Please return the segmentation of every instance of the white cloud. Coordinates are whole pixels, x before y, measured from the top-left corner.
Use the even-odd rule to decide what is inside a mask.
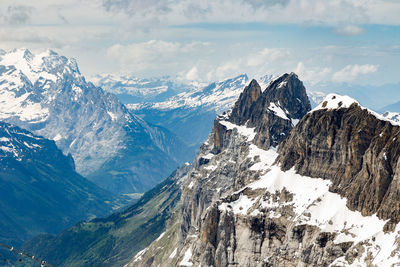
[[[281,72],[290,56],[290,52],[288,49],[278,48],[263,48],[259,50],[254,52],[243,53],[244,55],[237,57],[233,59],[227,59],[222,63],[217,65],[210,70],[208,67],[208,72],[206,76],[208,80],[219,80],[234,76],[246,72],[252,77],[256,77],[261,76],[267,74],[273,74]]]
[[[354,65],[348,65],[339,71],[334,73],[332,79],[335,82],[349,82],[353,81],[359,77],[359,76],[373,73],[377,72],[378,68],[378,65],[367,64],[361,65],[356,64]]]
[[[5,10],[5,15],[1,16],[0,15],[0,19],[1,17],[4,23],[12,25],[22,25],[27,23],[30,21],[32,12],[35,8],[31,6],[21,5],[9,5]]]
[[[400,17],[395,14],[400,14],[400,3],[395,2],[388,0],[377,0],[373,1],[363,0],[332,0],[328,1],[314,0],[239,0],[235,1],[227,0],[202,1],[194,0],[172,0],[168,1],[158,0],[143,1],[137,0],[125,0],[115,1],[107,0],[103,2],[106,9],[113,12],[122,12],[127,14],[135,21],[147,19],[151,22],[150,17],[155,17],[157,23],[181,24],[197,22],[249,22],[286,23],[310,24],[339,25],[345,23],[352,25],[369,23],[380,24],[384,23],[398,25],[400,24]]]
[[[186,74],[185,76],[186,80],[194,81],[199,80],[198,70],[196,66],[193,66]]]
[[[381,83],[391,79],[397,81],[395,72],[399,57],[397,44],[389,34],[395,32],[392,27],[387,27],[387,38],[382,38],[369,42],[375,33],[382,35],[384,26],[370,27],[369,24],[383,24],[400,25],[400,1],[378,0],[233,0],[148,0],[68,0],[60,1],[48,0],[34,1],[34,9],[16,9],[14,17],[7,22],[4,17],[9,6],[26,6],[26,0],[2,0],[0,4],[0,20],[5,24],[0,27],[0,48],[8,50],[19,47],[25,47],[33,50],[54,49],[60,53],[77,59],[84,73],[94,74],[100,72],[127,72],[144,77],[164,75],[179,75],[183,78],[196,76],[204,82],[224,78],[246,72],[250,74],[277,74],[300,69],[305,80],[333,80],[333,71],[353,62],[363,62],[366,57],[369,64],[383,66],[378,78],[367,80]],[[349,35],[362,33],[365,27],[369,32],[363,36],[367,41],[355,44],[351,38],[344,41],[333,32]],[[321,48],[334,44],[329,50]],[[342,79],[338,73],[335,78]],[[312,25],[324,26],[319,28]]]
[[[283,58],[288,55],[288,51],[283,49],[264,48],[260,51],[256,53],[249,56],[247,60],[247,66],[253,67],[262,65],[263,64],[268,61],[275,61],[279,59]]]
[[[365,29],[362,28],[362,27],[355,25],[347,25],[340,27],[335,30],[335,32],[342,35],[349,36],[357,35],[365,33]]]
[[[145,42],[134,43],[127,45],[116,44],[107,49],[107,56],[110,61],[116,61],[120,63],[123,69],[136,75],[144,75],[150,73],[154,76],[177,74],[181,79],[209,81],[220,80],[246,72],[250,74],[257,74],[264,75],[266,70],[271,74],[278,70],[279,72],[283,69],[282,64],[290,55],[289,50],[280,48],[269,48],[265,47],[254,51],[247,51],[248,47],[242,47],[237,44],[232,44],[232,46],[224,47],[225,51],[221,53],[221,48],[206,42],[193,42],[187,43],[158,40],[153,40]]]
[[[314,85],[320,82],[323,82],[328,80],[330,75],[332,71],[331,68],[320,68],[314,67],[310,68],[306,68],[303,62],[298,62],[297,66],[296,67],[293,71],[298,75],[300,79],[309,83],[312,85]]]
[[[190,68],[195,64],[198,59],[198,56],[204,54],[209,44],[205,42],[193,42],[189,43],[173,42],[158,40],[149,40],[151,41],[134,43],[127,45],[116,44],[107,49],[107,55],[109,59],[120,62],[123,68],[124,69],[134,73],[143,73],[152,71],[154,76],[176,73]],[[196,69],[192,69],[191,73],[188,74],[193,77],[196,73]]]

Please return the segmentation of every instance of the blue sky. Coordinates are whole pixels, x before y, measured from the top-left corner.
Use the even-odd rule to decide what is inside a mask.
[[[390,0],[332,0],[328,1],[312,0],[218,0],[211,1],[195,0],[69,0],[61,1],[47,0],[35,1],[3,0],[0,4],[0,48],[7,50],[23,47],[38,51],[50,48],[64,55],[76,58],[83,73],[89,75],[100,73],[126,73],[141,77],[168,75],[184,80],[214,81],[244,73],[252,77],[268,74],[278,75],[285,72],[295,71],[305,82],[311,85],[323,82],[377,85],[400,82],[400,1]]]

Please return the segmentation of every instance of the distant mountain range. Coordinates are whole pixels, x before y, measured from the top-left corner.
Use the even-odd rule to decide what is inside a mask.
[[[128,101],[126,105],[134,114],[153,124],[161,126],[169,130],[178,136],[190,145],[192,157],[201,144],[207,137],[211,129],[213,121],[216,115],[230,109],[245,85],[250,80],[245,73],[236,77],[217,82],[212,83],[208,85],[193,82],[183,85],[166,78],[146,80],[125,76],[112,79],[108,76],[101,78],[97,77],[96,84],[115,94],[121,99]],[[273,78],[269,74],[259,79],[264,89]],[[166,92],[170,96],[166,98]],[[125,97],[129,94],[130,98]]]
[[[134,115],[121,103],[115,95],[106,93],[100,88],[87,81],[80,72],[75,60],[61,56],[54,52],[50,51],[35,55],[28,50],[21,49],[7,52],[0,52],[0,119],[29,130],[37,134],[56,141],[57,146],[66,154],[71,154],[75,161],[77,171],[90,179],[100,186],[116,193],[127,193],[144,192],[165,178],[181,163],[190,158],[187,146],[182,140],[168,130],[159,126],[154,126]]]
[[[106,91],[114,94],[118,96],[122,103],[127,104],[141,104],[151,102],[161,102],[167,100],[167,99],[185,91],[191,91],[202,85],[195,82],[191,83],[187,82],[180,82],[170,77],[152,78],[144,79],[129,75],[98,74],[90,77],[89,78],[94,84],[102,88]]]

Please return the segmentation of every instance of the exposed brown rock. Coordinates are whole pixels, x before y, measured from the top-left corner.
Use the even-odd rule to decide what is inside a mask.
[[[242,125],[247,122],[250,117],[252,113],[252,109],[253,105],[261,94],[261,88],[257,82],[257,81],[253,79],[248,86],[246,86],[244,90],[240,95],[239,99],[236,102],[231,112],[230,118],[232,122],[238,125]]]
[[[219,118],[217,118],[214,122],[213,128],[212,130],[213,142],[214,146],[212,152],[216,154],[220,152],[224,147],[224,143],[225,143],[229,140],[232,131],[227,129],[225,126],[220,123],[219,122]],[[225,145],[226,148],[226,143]]]
[[[255,129],[256,135],[253,142],[261,148],[267,149],[272,146],[276,147],[279,143],[287,137],[295,121],[301,119],[311,108],[306,92],[305,88],[302,83],[298,78],[296,74],[292,73],[290,74],[284,74],[273,82],[261,93],[261,89],[257,82],[254,80],[245,88],[228,117],[224,116],[219,117],[215,120],[212,133],[214,146],[213,153],[219,153],[230,136],[229,130],[218,122],[221,120],[227,120],[238,125],[244,125]],[[271,105],[273,105],[282,111],[284,115],[276,113],[271,109]]]
[[[331,191],[338,193],[348,199],[348,207],[353,210],[358,210],[364,215],[371,215],[377,213],[381,219],[390,219],[396,222],[400,222],[400,167],[399,163],[400,149],[400,127],[394,126],[389,122],[378,119],[355,103],[346,109],[318,110],[308,114],[303,119],[293,130],[290,135],[281,145],[278,150],[279,154],[278,160],[281,164],[283,171],[294,167],[299,174],[307,176],[328,179],[332,181]]]

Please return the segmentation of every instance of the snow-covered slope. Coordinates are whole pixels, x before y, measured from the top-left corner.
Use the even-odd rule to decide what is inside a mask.
[[[22,49],[0,54],[0,119],[30,130],[37,134],[53,139],[65,154],[72,154],[75,160],[77,170],[81,173],[90,177],[102,186],[117,192],[123,192],[142,191],[151,187],[167,176],[170,171],[185,157],[185,145],[181,143],[182,151],[175,148],[170,148],[168,143],[163,143],[159,140],[174,139],[176,143],[180,142],[175,136],[164,129],[151,126],[141,119],[131,114],[115,95],[107,93],[86,80],[80,72],[75,60],[61,56],[54,52],[48,51],[35,55],[28,50]],[[161,163],[151,162],[156,159]]]
[[[340,95],[331,93],[327,95],[321,102],[319,105],[314,108],[311,112],[319,110],[324,110],[324,109],[328,110],[333,109],[346,109],[350,107],[350,106],[354,104],[376,117],[377,119],[385,121],[389,121],[393,125],[400,126],[400,114],[395,112],[386,112],[382,114],[379,114],[376,112],[360,105],[358,101],[346,95]]]
[[[387,111],[382,114],[383,117],[392,121],[398,124],[400,124],[400,113],[396,112],[391,112]]]

